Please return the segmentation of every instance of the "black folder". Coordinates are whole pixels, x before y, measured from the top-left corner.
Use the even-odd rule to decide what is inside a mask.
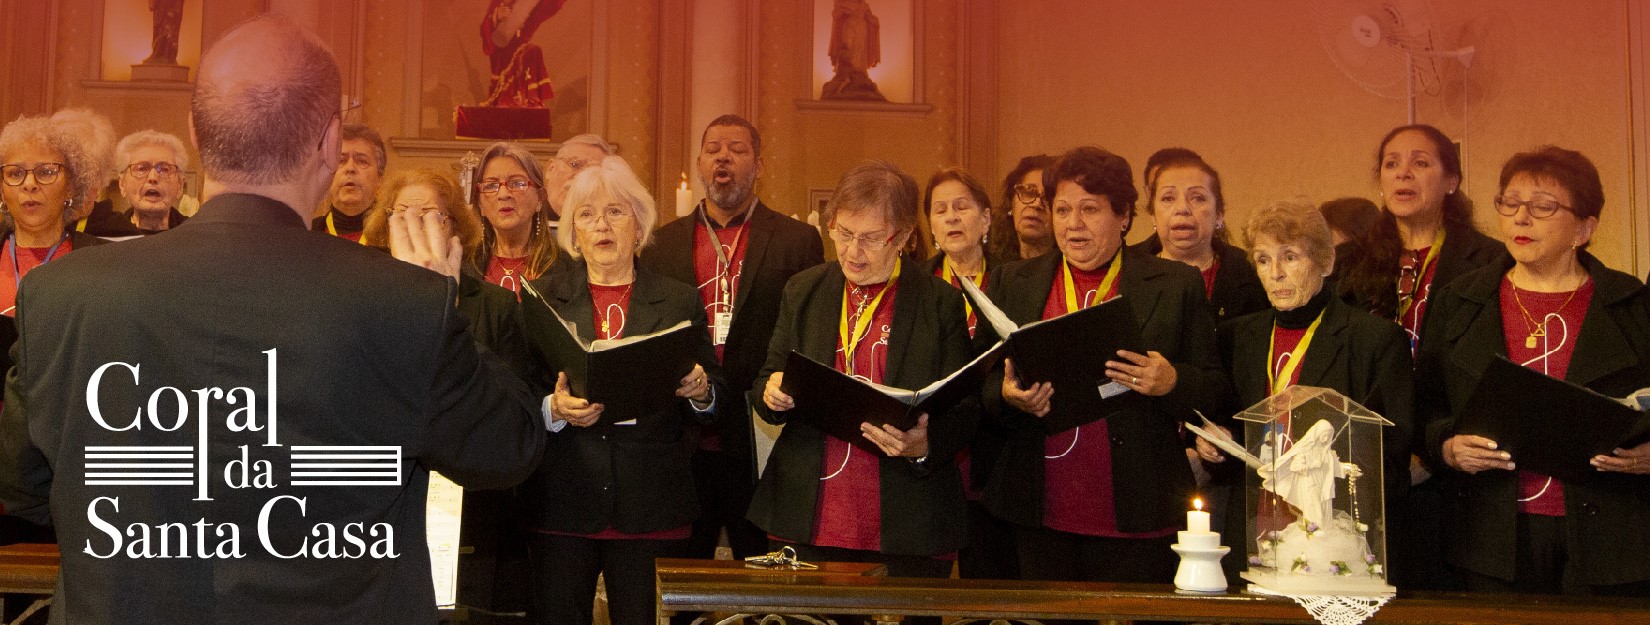
[[[1054,393],[1050,399],[1050,412],[1042,419],[1045,431],[1051,434],[1077,427],[1146,403],[1149,399],[1108,378],[1105,362],[1121,359],[1116,353],[1121,349],[1145,354],[1137,320],[1124,296],[1057,317],[1017,326],[972,284],[965,280],[962,289],[973,304],[980,319],[987,321],[1006,346],[1005,357],[1011,359],[1022,385],[1026,387],[1043,382],[1053,382]]]
[[[1590,480],[1600,473],[1588,463],[1593,456],[1610,454],[1613,449],[1631,447],[1650,439],[1650,416],[1616,399],[1499,358],[1492,360],[1458,418],[1456,433],[1482,436],[1495,441],[1500,449],[1508,452],[1518,468],[1573,482]]]
[[[902,431],[915,427],[919,415],[926,413],[933,419],[974,393],[1005,350],[995,349],[982,354],[950,375],[919,390],[908,390],[872,383],[846,374],[794,351],[789,353],[780,389],[792,397],[796,406],[787,414],[787,421],[806,423],[828,434],[879,454],[881,449],[861,435],[860,423],[869,423],[876,427],[889,424]]]
[[[542,352],[562,365],[572,395],[605,405],[598,423],[614,423],[645,417],[666,409],[680,400],[674,393],[685,376],[693,370],[698,338],[690,322],[685,320],[659,332],[616,339],[587,342],[578,336],[576,324],[562,318],[532,287],[524,285],[523,291],[531,296],[523,299],[524,321],[530,338]]]

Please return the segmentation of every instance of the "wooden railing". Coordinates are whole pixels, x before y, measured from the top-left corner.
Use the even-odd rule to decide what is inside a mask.
[[[33,544],[21,543],[0,547],[0,593],[7,595],[25,595],[32,604],[13,622],[21,622],[36,611],[48,605],[54,592],[60,565],[60,554],[57,544]],[[0,595],[0,612],[4,607],[5,597]]]
[[[1216,595],[1176,593],[1172,586],[897,578],[867,575],[863,571],[827,568],[817,572],[751,570],[738,563],[660,559],[658,565],[659,622],[663,625],[676,613],[711,613],[708,623],[758,623],[765,615],[806,615],[823,620],[825,615],[862,615],[880,623],[898,623],[914,616],[940,616],[948,622],[1033,621],[1064,619],[1123,623],[1140,619],[1226,623],[1316,623],[1305,610],[1290,600],[1238,592]],[[1650,623],[1650,601],[1583,597],[1402,593],[1378,611],[1368,623],[1414,625],[1507,624],[1618,625]]]

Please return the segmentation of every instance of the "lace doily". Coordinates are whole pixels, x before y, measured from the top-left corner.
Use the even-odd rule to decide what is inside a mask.
[[[1378,609],[1391,599],[1391,595],[1370,596],[1311,595],[1286,595],[1304,608],[1317,620],[1324,625],[1360,625],[1375,614]]]

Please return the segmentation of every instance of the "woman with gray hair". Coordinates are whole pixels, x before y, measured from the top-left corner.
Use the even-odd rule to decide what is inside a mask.
[[[518,294],[522,283],[539,277],[549,270],[557,255],[547,202],[545,175],[536,159],[525,147],[509,142],[498,142],[490,146],[482,156],[479,180],[474,186],[472,201],[480,211],[483,220],[481,244],[467,255],[467,269],[481,275],[489,282],[506,288]]]
[[[695,368],[679,382],[674,403],[652,414],[608,414],[605,407],[572,394],[565,371],[572,365],[555,353],[537,353],[546,371],[557,372],[554,389],[544,403],[552,422],[546,452],[536,472],[520,489],[525,503],[533,588],[529,614],[535,623],[590,624],[597,576],[605,575],[610,622],[617,624],[653,623],[656,598],[654,560],[681,552],[698,512],[691,470],[688,422],[704,424],[715,418],[722,381],[696,288],[638,267],[636,253],[648,243],[656,216],[654,200],[621,158],[611,157],[577,175],[569,189],[558,238],[574,262],[565,269],[545,275],[524,287],[525,306],[546,305],[574,324],[581,340],[619,339],[661,331],[687,320],[693,327]],[[529,337],[565,329],[528,326]]]
[[[24,275],[33,268],[80,248],[102,242],[94,237],[67,230],[74,215],[94,197],[106,174],[106,169],[74,136],[45,117],[24,117],[7,124],[0,132],[0,209],[4,213],[4,268],[0,273],[8,273],[10,279],[0,278],[0,314],[12,316],[18,287]]]
[[[949,575],[954,555],[963,544],[967,517],[957,456],[973,427],[978,405],[971,399],[943,413],[921,415],[910,430],[860,423],[860,437],[841,439],[806,421],[788,419],[798,400],[784,391],[783,370],[792,350],[867,382],[911,389],[921,388],[961,368],[971,357],[963,300],[958,290],[900,251],[919,229],[919,190],[913,178],[889,162],[872,161],[843,174],[823,216],[838,259],[797,273],[786,285],[766,361],[753,390],[763,401],[752,406],[766,422],[786,426],[775,444],[753,498],[748,518],[772,537],[775,546],[793,546],[804,560],[880,562],[892,576],[942,578]]]
[[[184,173],[189,165],[188,154],[181,140],[173,135],[152,130],[142,130],[123,137],[115,149],[115,161],[121,172],[119,179],[121,193],[131,206],[127,220],[140,234],[151,234],[178,226],[187,219],[178,209],[184,190]]]
[[[1407,338],[1400,326],[1344,302],[1324,285],[1336,262],[1332,231],[1319,210],[1312,204],[1287,202],[1266,207],[1250,218],[1244,231],[1250,245],[1250,258],[1273,307],[1229,321],[1220,336],[1220,351],[1233,386],[1234,400],[1220,415],[1235,413],[1295,384],[1333,389],[1387,418],[1394,425],[1383,429],[1387,498],[1389,502],[1408,485],[1408,459],[1413,423],[1412,365]],[[1244,511],[1241,489],[1234,489],[1232,501],[1223,506],[1227,527],[1240,530],[1224,532],[1234,549],[1240,549],[1255,537],[1243,537]],[[1196,449],[1205,464],[1228,461],[1218,449],[1199,437]]]

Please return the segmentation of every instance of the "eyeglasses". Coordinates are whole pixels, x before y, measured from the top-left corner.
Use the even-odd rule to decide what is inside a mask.
[[[181,170],[177,165],[165,162],[155,163],[139,162],[130,164],[125,170],[128,175],[139,179],[146,178],[152,171],[161,178],[170,178],[179,174]]]
[[[1018,184],[1013,187],[1014,195],[1017,200],[1025,204],[1041,203],[1042,199],[1042,189],[1036,185]]]
[[[1515,215],[1521,207],[1527,209],[1531,217],[1537,219],[1544,219],[1552,216],[1560,209],[1574,213],[1574,208],[1562,204],[1554,200],[1540,199],[1534,199],[1522,201],[1500,195],[1494,197],[1494,204],[1498,213],[1504,216],[1511,217]]]
[[[358,98],[352,98],[349,105],[332,116],[337,117],[342,124],[345,117],[352,111],[361,108],[363,102]],[[317,150],[320,150],[324,145],[326,131],[331,123],[333,117],[329,117],[323,126],[320,133],[321,136],[317,143]]]
[[[37,184],[44,185],[49,185],[55,182],[65,169],[65,165],[61,163],[42,163],[32,168],[26,168],[19,165],[11,164],[0,167],[0,173],[3,177],[4,183],[9,186],[19,186],[23,184],[28,176],[32,174]]]
[[[577,227],[584,229],[593,228],[598,221],[604,221],[610,225],[622,224],[634,217],[632,211],[623,206],[613,204],[605,207],[600,210],[588,207],[577,210],[574,215],[574,222]]]
[[[447,214],[444,210],[436,206],[431,205],[415,206],[404,204],[394,204],[391,208],[391,213],[404,212],[410,217],[421,217],[426,214],[433,212],[438,214],[443,222],[447,219]]]
[[[857,243],[861,249],[868,251],[878,251],[888,246],[898,237],[898,231],[884,238],[880,233],[855,234],[832,225],[827,232],[837,245],[846,247],[851,243]]]
[[[482,181],[478,187],[481,192],[487,194],[496,194],[502,186],[512,192],[520,192],[530,188],[534,188],[539,186],[526,178],[512,178],[508,180],[501,182],[495,179],[490,179]]]

